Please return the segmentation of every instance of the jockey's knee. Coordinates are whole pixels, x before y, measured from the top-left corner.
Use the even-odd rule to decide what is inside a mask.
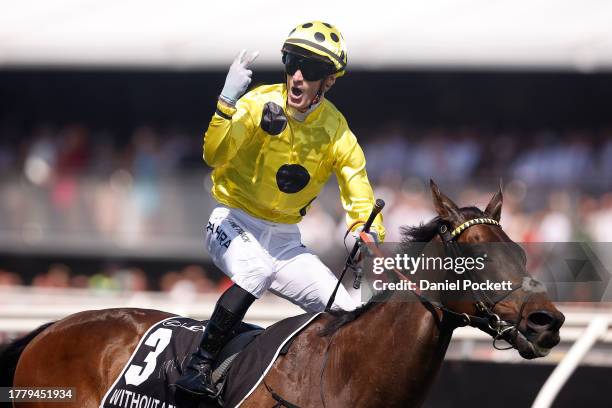
[[[231,278],[236,284],[256,297],[256,298],[260,298],[264,292],[268,290],[274,280],[274,270],[263,263],[255,262],[257,263],[251,264],[249,268],[236,273]]]

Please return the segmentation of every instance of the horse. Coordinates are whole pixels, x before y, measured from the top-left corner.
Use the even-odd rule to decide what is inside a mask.
[[[513,283],[513,290],[486,292],[480,290],[464,291],[465,300],[446,298],[441,291],[383,291],[357,310],[325,312],[296,336],[286,355],[278,357],[260,383],[242,403],[242,407],[282,406],[287,407],[415,407],[422,405],[440,367],[455,328],[470,325],[490,335],[496,340],[504,339],[525,359],[543,357],[560,341],[559,332],[565,317],[551,302],[544,290],[529,290],[536,282],[527,274],[524,256],[520,251],[501,252],[487,271],[490,279],[510,279]],[[120,373],[140,339],[150,326],[171,315],[162,311],[135,309],[108,309],[81,312],[40,328],[19,340],[0,357],[4,372],[0,386],[29,387],[75,387],[77,400],[70,405],[83,408],[98,407],[106,391]],[[503,198],[500,187],[483,211],[475,207],[459,207],[431,181],[433,203],[438,215],[426,224],[403,229],[404,242],[431,242],[457,256],[457,244],[498,242],[513,245],[499,224]],[[45,407],[49,404],[29,402],[15,407]],[[450,271],[453,280],[460,282],[468,277]],[[395,301],[411,295],[414,301]]]

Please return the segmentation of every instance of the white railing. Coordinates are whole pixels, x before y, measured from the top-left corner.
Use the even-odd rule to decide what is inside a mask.
[[[172,293],[148,292],[124,293],[71,289],[38,289],[18,287],[0,288],[0,342],[18,334],[28,332],[47,322],[58,320],[72,314],[86,310],[95,310],[122,307],[128,307],[161,310],[179,315],[202,319],[208,318],[212,312],[219,294],[199,295],[189,291]],[[253,305],[246,318],[249,322],[266,327],[284,318],[302,313],[300,308],[282,299],[272,296],[268,296]]]
[[[47,322],[57,320],[76,312],[119,307],[132,307],[163,310],[180,315],[201,319],[209,318],[219,294],[199,295],[188,292],[169,294],[156,292],[126,293],[101,292],[78,290],[62,290],[23,288],[0,288],[0,344],[22,333],[26,333]],[[580,363],[612,366],[612,357],[603,349],[597,354],[593,348],[598,344],[612,344],[612,329],[608,323],[612,321],[612,309],[589,309],[564,306],[562,310],[567,318],[561,332],[561,343],[545,358],[530,361],[529,363],[552,364],[559,365],[540,393],[534,407],[541,408],[549,406],[571,374]],[[471,360],[512,363],[526,363],[516,352],[494,350],[489,336],[472,328],[459,328],[455,332],[446,358],[458,360]],[[246,320],[264,327],[282,319],[303,312],[296,306],[275,296],[267,296],[254,304],[247,315]]]
[[[531,408],[549,408],[552,404],[564,385],[571,375],[579,365],[584,357],[597,341],[606,339],[609,335],[609,328],[612,321],[611,316],[595,316],[578,340],[574,344],[561,362],[549,377],[537,396]]]

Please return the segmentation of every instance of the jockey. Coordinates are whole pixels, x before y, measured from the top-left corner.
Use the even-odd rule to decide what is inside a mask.
[[[303,245],[297,223],[302,219],[332,173],[336,175],[347,222],[355,231],[366,220],[374,204],[373,193],[367,177],[363,152],[343,115],[324,96],[345,71],[347,63],[347,51],[343,37],[336,27],[323,22],[313,21],[298,26],[291,31],[282,48],[282,58],[285,68],[285,83],[260,86],[243,95],[251,81],[252,71],[248,69],[258,53],[247,54],[244,49],[231,65],[214,114],[204,137],[204,159],[212,168],[212,196],[221,204],[213,210],[206,228],[205,243],[213,261],[235,283],[221,295],[206,327],[200,347],[192,356],[184,376],[176,382],[178,387],[191,393],[210,396],[216,393],[211,377],[212,363],[253,302],[268,290],[295,303],[307,311],[323,311],[337,281],[333,273]],[[341,285],[334,302],[335,309],[353,310],[358,305]],[[383,240],[385,232],[380,214],[375,220],[370,233],[375,241]]]

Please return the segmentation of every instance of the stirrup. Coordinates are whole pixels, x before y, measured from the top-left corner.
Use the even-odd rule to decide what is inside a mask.
[[[208,376],[201,371],[197,372],[199,373],[186,374],[177,380],[174,385],[178,389],[193,396],[204,397],[211,399],[216,399],[220,394],[220,386],[218,389],[211,381],[212,371]]]
[[[185,372],[174,384],[177,388],[189,394],[197,396],[205,396],[209,398],[218,398],[220,391],[212,382],[213,360],[210,355],[203,354],[201,349],[193,354]]]

